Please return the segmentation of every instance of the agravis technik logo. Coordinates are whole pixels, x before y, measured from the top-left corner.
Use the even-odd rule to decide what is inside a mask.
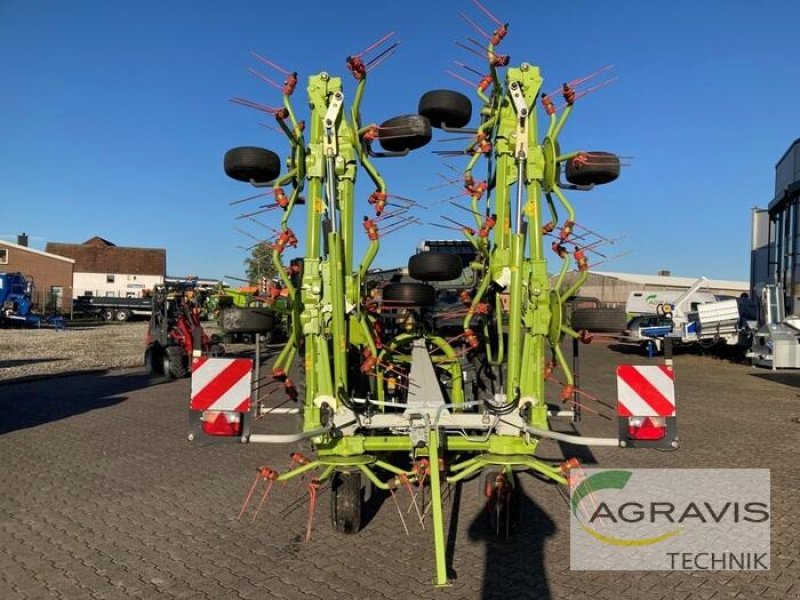
[[[769,569],[770,519],[769,469],[579,469],[572,472],[570,484],[571,567],[580,570],[760,570]]]
[[[601,533],[594,527],[595,522],[603,518],[609,518],[614,519],[614,514],[604,501],[591,509],[593,503],[589,503],[591,512],[584,522],[579,513],[582,499],[593,499],[593,494],[599,491],[609,489],[623,490],[633,473],[631,471],[613,470],[596,473],[582,480],[573,491],[571,499],[571,509],[574,516],[578,519],[583,530],[596,539],[605,544],[620,546],[643,546],[655,544],[666,540],[680,533],[680,527],[656,536],[636,539],[625,539]],[[636,508],[628,504],[632,508]]]

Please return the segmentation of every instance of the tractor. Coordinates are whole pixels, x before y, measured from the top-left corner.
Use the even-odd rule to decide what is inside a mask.
[[[207,335],[201,324],[201,303],[196,291],[196,282],[189,280],[156,285],[152,294],[152,313],[145,341],[146,345],[144,357],[145,366],[151,374],[165,375],[170,378],[182,378],[190,374],[191,357],[200,354],[219,356],[224,355],[224,348],[216,337]]]

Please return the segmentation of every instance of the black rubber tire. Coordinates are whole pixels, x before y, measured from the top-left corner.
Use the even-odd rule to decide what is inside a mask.
[[[124,322],[128,321],[131,315],[131,311],[127,309],[120,309],[115,312],[114,319],[118,322]]]
[[[432,139],[431,125],[426,117],[419,115],[405,115],[389,119],[380,125],[378,139],[381,146],[386,152],[403,152],[407,150],[414,150],[424,146]]]
[[[361,473],[357,472],[347,473],[338,472],[332,477],[331,488],[331,524],[336,532],[346,534],[355,534],[360,530],[363,504],[363,496],[361,484]]]
[[[179,379],[185,377],[188,373],[188,363],[186,354],[183,348],[179,346],[168,346],[163,353],[163,358],[162,362],[164,374],[172,379]]]
[[[265,333],[272,330],[275,325],[274,313],[270,309],[264,308],[254,308],[231,307],[220,310],[219,323],[220,329],[225,333]]]
[[[164,375],[163,366],[160,346],[156,345],[151,345],[145,350],[144,361],[145,367],[149,375]]]
[[[420,99],[417,112],[428,119],[432,127],[440,128],[443,124],[450,128],[463,128],[470,122],[472,114],[472,102],[467,96],[455,91],[441,89],[427,92]]]
[[[382,289],[382,300],[390,304],[397,304],[423,306],[431,306],[435,304],[436,298],[436,290],[432,286],[420,283],[407,282],[391,283]]]
[[[104,320],[109,322],[113,320],[114,320],[115,311],[114,310],[109,308],[110,309],[105,309],[101,312],[101,316]]]
[[[420,281],[449,281],[457,278],[462,274],[463,268],[462,260],[458,255],[454,254],[431,252],[425,252],[411,256],[408,262],[408,270],[411,277]]]
[[[571,159],[566,162],[565,176],[568,182],[577,185],[599,185],[609,183],[617,179],[620,173],[620,160],[614,153],[594,151],[582,153],[586,156],[585,161]]]
[[[272,151],[257,147],[237,147],[227,151],[224,157],[224,172],[233,179],[244,182],[269,183],[279,176],[281,162],[279,156]]]
[[[584,329],[593,332],[615,332],[620,333],[626,328],[626,314],[623,308],[611,308],[600,307],[596,308],[578,308],[573,311],[571,317],[571,327],[577,331]]]

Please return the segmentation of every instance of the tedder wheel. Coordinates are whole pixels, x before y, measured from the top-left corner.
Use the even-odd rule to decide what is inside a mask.
[[[383,301],[400,304],[424,306],[432,306],[436,300],[436,290],[432,286],[420,283],[404,282],[388,284],[383,290],[382,296]]]
[[[339,533],[352,534],[356,533],[360,530],[363,499],[361,484],[361,472],[338,472],[332,477],[331,490],[331,520],[333,528]]]
[[[131,313],[128,309],[122,309],[115,312],[114,319],[120,322],[125,322],[131,317]]]
[[[461,259],[458,255],[454,254],[430,252],[425,252],[411,256],[408,263],[408,267],[409,275],[413,278],[422,281],[448,281],[458,278],[462,273],[463,268]]]
[[[280,166],[281,162],[279,156],[272,151],[257,147],[237,147],[227,151],[224,157],[224,171],[230,177],[236,180],[245,182],[268,183],[277,178],[280,173]]]
[[[155,375],[159,374],[163,376],[163,360],[161,353],[160,346],[156,345],[151,345],[145,350],[144,361],[145,367],[150,375]]]
[[[455,91],[439,89],[427,92],[420,99],[417,112],[428,119],[432,127],[463,128],[469,123],[472,115],[472,102],[467,96]]]
[[[114,314],[115,314],[113,309],[104,309],[102,313],[102,316],[103,320],[108,321],[112,321],[114,318]]]
[[[185,352],[181,346],[169,346],[164,350],[162,363],[164,374],[170,378],[177,379],[185,377],[188,372],[186,362],[186,357]]]
[[[577,185],[597,185],[609,183],[617,179],[620,173],[620,162],[619,157],[612,153],[597,151],[583,152],[566,162],[565,176],[568,182]]]
[[[378,138],[381,146],[386,152],[403,152],[417,149],[427,144],[432,139],[431,125],[426,117],[419,115],[405,115],[389,119],[380,125]]]

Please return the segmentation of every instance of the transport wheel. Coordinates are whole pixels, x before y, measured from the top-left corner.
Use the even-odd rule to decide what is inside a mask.
[[[280,158],[276,153],[262,148],[245,146],[247,147],[237,147],[227,151],[224,157],[224,172],[233,179],[245,182],[268,183],[277,178],[280,173]]]
[[[597,185],[609,183],[617,179],[620,173],[620,160],[614,153],[594,151],[592,152],[584,152],[566,162],[565,176],[568,182],[578,185]]]
[[[436,290],[432,286],[420,283],[404,282],[388,284],[383,290],[382,295],[383,301],[389,303],[422,306],[431,306],[435,304],[436,296]]]
[[[105,309],[101,312],[103,320],[108,321],[112,321],[114,318],[114,313],[113,309]]]
[[[490,527],[499,539],[509,539],[519,523],[520,507],[518,484],[513,474],[509,475],[500,470],[493,470],[486,473],[484,481],[484,493],[486,500],[486,506]]]
[[[184,378],[187,374],[186,356],[183,348],[176,346],[169,346],[164,350],[162,359],[163,371],[166,376],[173,379]]]
[[[125,322],[131,317],[131,313],[128,309],[123,309],[116,311],[116,312],[114,317],[116,321],[121,322]]]
[[[354,534],[360,530],[363,499],[361,484],[361,472],[336,472],[332,479],[331,490],[331,520],[333,528],[339,533]]]
[[[425,252],[411,256],[408,262],[408,267],[409,275],[413,278],[422,281],[448,281],[458,278],[462,273],[463,267],[461,258],[457,255],[453,254],[430,252]]]
[[[378,139],[381,146],[387,152],[403,152],[417,149],[426,145],[432,139],[431,125],[426,117],[419,115],[405,115],[389,119],[380,125]]]
[[[144,361],[145,367],[150,375],[163,375],[163,359],[161,355],[161,351],[159,346],[156,345],[150,346],[145,350]]]
[[[420,99],[417,112],[429,120],[432,127],[438,128],[443,125],[451,128],[463,128],[469,123],[472,113],[472,102],[467,96],[455,91],[439,89],[427,92]]]

